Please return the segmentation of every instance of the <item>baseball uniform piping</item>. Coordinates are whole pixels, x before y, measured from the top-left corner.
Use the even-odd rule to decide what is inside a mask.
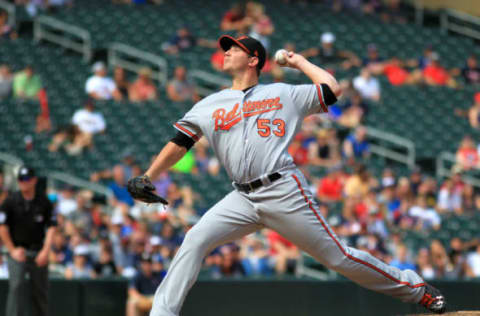
[[[315,84],[317,91],[318,96],[323,112],[326,113],[328,112],[328,109],[324,101],[323,93],[322,89],[319,84]]]
[[[197,141],[199,140],[198,136],[193,133],[179,124],[177,123],[175,123],[174,126],[178,129],[185,133],[189,136],[195,141]]]
[[[376,267],[371,264],[353,256],[347,253],[336,238],[332,234],[322,219],[314,208],[313,209],[312,203],[305,194],[300,182],[296,175],[292,174],[292,176],[296,181],[302,195],[307,203],[309,207],[313,212],[323,227],[330,237],[335,242],[342,253],[349,259],[356,262],[364,265],[380,273],[389,279],[399,284],[405,285],[411,288],[416,288],[420,287],[425,286],[425,283],[420,283],[412,285],[409,282],[401,281],[384,271]]]

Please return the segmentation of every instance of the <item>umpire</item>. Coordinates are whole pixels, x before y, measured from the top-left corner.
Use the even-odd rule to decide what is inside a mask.
[[[33,169],[24,166],[20,168],[18,176],[19,191],[15,192],[8,197],[0,207],[0,237],[8,250],[9,290],[6,311],[7,316],[23,316],[26,311],[26,306],[32,305],[33,316],[46,316],[48,312],[47,296],[48,292],[48,256],[55,230],[56,222],[52,204],[48,199],[44,191],[37,188],[37,178]],[[29,281],[27,284],[26,275],[28,271]]]

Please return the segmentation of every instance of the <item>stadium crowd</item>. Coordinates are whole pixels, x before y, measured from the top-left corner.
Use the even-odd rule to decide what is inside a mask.
[[[334,73],[346,69],[358,69],[358,76],[342,80],[343,96],[326,116],[311,116],[305,119],[302,129],[290,146],[289,152],[310,180],[318,202],[320,212],[340,238],[350,245],[366,251],[399,268],[416,270],[426,279],[441,278],[454,279],[480,277],[480,242],[475,239],[466,240],[453,236],[447,241],[434,239],[421,246],[419,250],[408,247],[403,238],[410,232],[428,233],[441,230],[443,221],[455,216],[474,217],[480,215],[480,195],[471,184],[462,181],[461,173],[480,166],[480,146],[467,134],[459,146],[456,163],[450,177],[438,181],[417,167],[407,176],[397,176],[392,168],[385,168],[377,177],[367,168],[371,153],[364,119],[383,98],[378,76],[385,76],[391,85],[418,85],[445,86],[455,89],[480,83],[480,68],[474,55],[466,56],[464,68],[446,69],[432,46],[426,45],[422,56],[413,56],[408,60],[383,57],[374,43],[367,46],[363,57],[350,51],[337,49],[335,34],[326,32],[319,35],[319,44],[299,52],[307,58],[313,58]],[[197,222],[204,211],[196,206],[197,193],[186,183],[174,183],[170,173],[177,172],[214,176],[222,171],[205,140],[200,140],[187,156],[191,164],[178,165],[154,180],[158,194],[170,201],[167,208],[135,202],[126,191],[126,180],[144,172],[131,152],[122,156],[120,163],[106,170],[98,170],[90,175],[90,181],[108,185],[113,195],[107,198],[69,186],[50,188],[49,195],[58,215],[58,227],[49,257],[51,274],[70,279],[124,276],[131,280],[127,310],[130,316],[135,315],[139,309],[147,310],[156,287],[160,283],[187,231]],[[134,81],[128,80],[124,69],[117,67],[110,78],[105,64],[99,61],[93,65],[91,77],[86,78],[84,90],[88,98],[83,107],[72,114],[72,122],[53,131],[49,149],[52,153],[64,149],[67,154],[76,155],[93,146],[96,133],[108,133],[105,117],[95,106],[96,100],[108,100],[136,102],[155,101],[162,92],[173,102],[194,102],[200,99],[185,67],[177,66],[163,91],[152,80],[152,69],[140,68]],[[235,242],[217,248],[205,258],[201,275],[215,278],[295,275],[304,257],[298,248],[276,232],[265,229]],[[219,29],[257,37],[267,48],[272,47],[271,36],[275,31],[274,22],[263,5],[252,1],[233,5],[219,21]],[[10,97],[19,99],[34,98],[41,100],[42,80],[31,65],[15,73],[6,65],[0,65],[0,99]],[[328,2],[334,10],[357,10],[367,14],[379,14],[384,22],[406,23],[406,18],[400,1],[390,1],[390,5],[382,6],[379,1],[353,1],[333,0]],[[223,52],[209,40],[198,38],[186,27],[181,27],[162,47],[166,54],[178,55],[196,45],[212,48],[212,71],[222,71]],[[270,59],[263,70],[277,82],[298,74],[295,70],[280,68]],[[480,92],[475,95],[471,109],[462,115],[467,117],[473,129],[480,127]],[[72,6],[72,1],[49,1],[46,7],[34,1],[21,1],[33,12],[61,5]],[[7,14],[1,13],[0,18],[0,40],[14,40],[18,34],[4,26]],[[5,259],[0,255],[0,277],[8,277]],[[0,174],[0,204],[8,193]],[[119,3],[132,2],[138,5],[147,1],[113,1]],[[287,49],[294,50],[293,43],[283,43]],[[321,171],[319,176],[311,170]]]

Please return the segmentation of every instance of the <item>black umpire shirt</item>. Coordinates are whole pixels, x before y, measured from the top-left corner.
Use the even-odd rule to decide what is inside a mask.
[[[15,247],[23,247],[29,250],[40,250],[43,246],[46,231],[49,227],[56,226],[56,217],[53,211],[53,206],[45,194],[36,194],[35,198],[29,201],[24,199],[21,192],[17,191],[9,195],[0,208],[0,225],[5,225],[9,227],[10,236]]]

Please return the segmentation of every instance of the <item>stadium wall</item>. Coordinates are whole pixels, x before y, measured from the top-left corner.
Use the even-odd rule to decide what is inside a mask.
[[[340,315],[344,316],[355,315],[381,316],[414,314],[425,311],[422,307],[401,302],[377,293],[366,290],[348,281],[329,281],[325,282],[300,280],[283,281],[258,279],[260,280],[236,280],[200,281],[196,283],[186,300],[181,316],[285,316]],[[50,284],[50,293],[51,303],[49,316],[124,316],[127,296],[127,280],[92,280],[78,281],[52,280]],[[480,281],[440,281],[431,283],[440,288],[447,298],[450,308],[456,310],[480,310]],[[0,316],[4,316],[8,283],[5,279],[0,284]]]

